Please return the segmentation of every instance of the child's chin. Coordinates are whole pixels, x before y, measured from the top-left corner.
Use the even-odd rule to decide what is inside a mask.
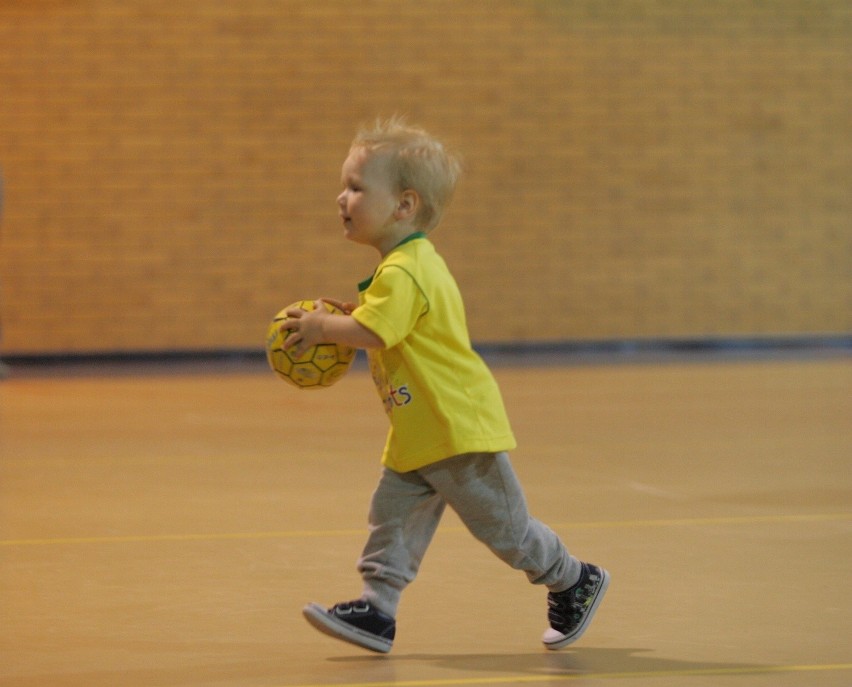
[[[348,229],[344,229],[344,238],[354,243],[359,244],[367,245],[368,243],[364,238],[360,236],[355,232],[347,228]]]

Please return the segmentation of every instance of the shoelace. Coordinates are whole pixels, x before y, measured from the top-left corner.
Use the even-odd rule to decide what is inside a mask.
[[[565,620],[570,619],[575,622],[579,620],[590,604],[596,590],[600,581],[600,577],[592,573],[584,584],[571,589],[568,594],[548,598],[549,606],[559,614],[563,616]]]
[[[349,615],[353,613],[364,613],[370,611],[370,606],[368,602],[357,600],[355,601],[340,603],[333,607],[332,611],[338,615]]]

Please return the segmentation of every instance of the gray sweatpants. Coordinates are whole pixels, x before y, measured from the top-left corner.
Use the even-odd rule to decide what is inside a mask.
[[[423,557],[436,530],[446,504],[454,510],[471,533],[507,564],[525,572],[531,583],[545,585],[550,591],[559,592],[571,587],[580,577],[580,562],[569,553],[556,534],[549,528],[529,515],[523,491],[511,466],[508,453],[502,452],[459,455],[411,472],[399,473],[385,468],[372,499],[369,516],[370,533],[358,565],[364,584],[363,596],[385,613],[395,617],[401,592],[415,577]]]

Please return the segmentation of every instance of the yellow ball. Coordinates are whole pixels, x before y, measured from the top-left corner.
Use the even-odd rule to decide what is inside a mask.
[[[296,357],[293,348],[284,349],[283,344],[289,332],[280,330],[281,324],[288,319],[287,310],[300,309],[307,312],[315,309],[315,301],[303,300],[294,303],[281,310],[273,319],[267,330],[266,345],[267,359],[272,370],[283,380],[301,389],[316,389],[330,386],[339,380],[348,370],[356,354],[356,349],[332,343],[321,343],[310,348],[302,356]],[[341,310],[330,304],[324,302],[325,309],[334,314],[343,314]]]

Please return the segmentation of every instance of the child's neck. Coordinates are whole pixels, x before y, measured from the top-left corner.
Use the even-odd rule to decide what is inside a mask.
[[[419,232],[419,229],[408,224],[400,226],[387,234],[376,248],[384,259],[389,253],[412,235]]]

